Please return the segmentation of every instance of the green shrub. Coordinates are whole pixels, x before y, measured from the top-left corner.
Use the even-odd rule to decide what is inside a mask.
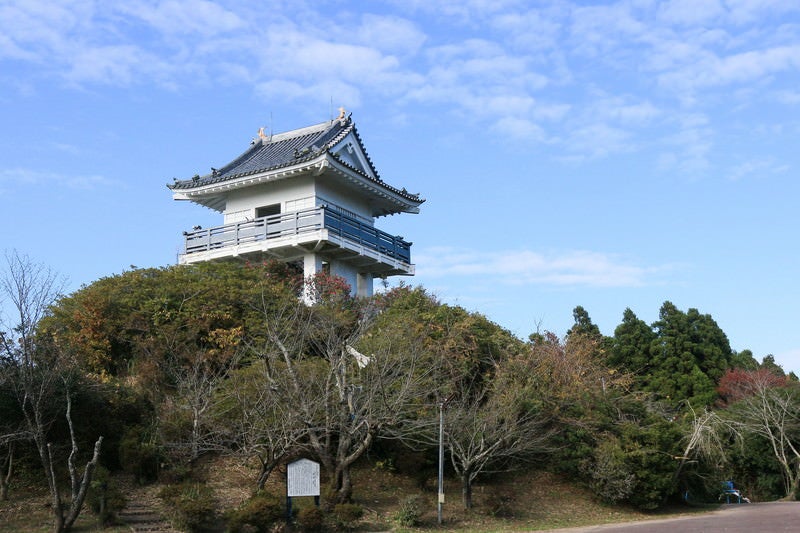
[[[158,477],[159,465],[161,461],[161,455],[159,447],[151,442],[142,442],[147,439],[147,432],[142,426],[133,426],[126,431],[119,444],[119,460],[124,471],[133,475],[139,483],[155,481]]]
[[[99,465],[94,473],[87,497],[87,501],[92,510],[99,518],[102,524],[115,524],[118,513],[124,508],[127,502],[124,495],[118,486],[111,477],[107,469]]]
[[[344,530],[352,530],[363,515],[363,508],[356,504],[349,504],[337,504],[334,508],[333,512],[334,518],[337,528]]]
[[[486,496],[485,500],[487,512],[492,516],[498,518],[514,518],[514,502],[513,498],[506,495],[499,494],[493,492]]]
[[[300,531],[308,533],[325,531],[325,518],[324,514],[320,508],[313,506],[314,507],[301,508],[297,515],[296,522]]]
[[[159,495],[166,503],[172,519],[177,527],[193,533],[205,531],[216,519],[216,503],[212,489],[202,484],[194,483],[184,483],[176,485],[168,485],[161,490]]]
[[[398,525],[408,527],[414,527],[419,525],[421,517],[421,500],[420,496],[416,495],[405,498],[402,502],[399,509],[394,513],[393,518]]]
[[[263,493],[258,493],[245,502],[238,508],[228,513],[228,527],[231,533],[237,533],[254,529],[260,533],[264,533],[270,531],[273,525],[279,522],[285,518],[285,512],[283,503],[279,497]]]

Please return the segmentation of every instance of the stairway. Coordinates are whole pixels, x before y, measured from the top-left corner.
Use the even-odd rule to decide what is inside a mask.
[[[119,521],[129,526],[132,532],[139,533],[179,533],[177,529],[173,528],[169,521],[163,517],[161,500],[157,497],[158,486],[139,486],[127,480],[120,483],[124,490],[127,500],[125,508],[118,513]]]

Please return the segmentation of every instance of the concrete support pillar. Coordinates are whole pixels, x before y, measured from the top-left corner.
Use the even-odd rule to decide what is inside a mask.
[[[304,256],[303,262],[304,272],[304,277],[308,278],[313,276],[322,270],[322,259],[316,254],[308,254]]]
[[[373,293],[373,275],[370,273],[358,273],[356,279],[356,287],[354,287],[356,295],[359,297],[371,297]]]
[[[308,254],[304,256],[303,263],[304,273],[304,279],[306,282],[318,273],[322,271],[322,259],[316,254]],[[315,298],[309,289],[307,284],[304,289],[303,300],[308,305],[313,305],[315,302]]]

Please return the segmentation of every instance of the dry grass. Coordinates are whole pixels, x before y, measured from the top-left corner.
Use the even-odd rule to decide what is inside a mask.
[[[596,500],[588,491],[553,474],[540,471],[529,471],[503,475],[490,481],[477,483],[474,488],[473,509],[468,512],[463,509],[458,481],[447,479],[445,486],[446,501],[443,512],[444,522],[440,527],[437,522],[436,479],[430,479],[422,485],[411,477],[397,474],[371,465],[361,465],[353,471],[354,501],[366,511],[357,530],[375,532],[381,531],[414,532],[498,532],[531,531],[660,518],[694,511],[684,507],[655,513],[645,513],[631,508],[604,505]],[[48,504],[49,497],[46,491],[29,486],[14,489],[11,501],[0,503],[0,531],[46,532],[51,530],[52,518]],[[227,458],[219,458],[201,465],[200,474],[214,490],[221,509],[232,509],[247,499],[255,488],[256,470]],[[400,527],[394,519],[402,501],[410,496],[419,496],[422,523],[416,528]],[[94,515],[85,509],[73,531],[77,533],[99,531],[118,533],[131,531],[126,527],[100,528]],[[285,469],[273,473],[266,489],[281,496],[285,495]],[[298,498],[294,504],[296,508],[313,505],[313,498]]]
[[[473,509],[468,512],[464,510],[461,500],[461,488],[456,480],[448,479],[445,484],[446,501],[443,512],[444,523],[440,526],[437,522],[436,478],[432,478],[422,485],[412,477],[401,475],[370,465],[361,464],[353,470],[354,502],[362,506],[365,512],[357,531],[421,531],[497,532],[530,531],[651,519],[702,511],[684,507],[649,513],[622,506],[610,506],[599,502],[589,491],[548,472],[529,471],[506,474],[488,482],[479,482],[474,486]],[[220,459],[206,465],[204,476],[214,488],[221,504],[228,508],[234,507],[246,499],[254,489],[255,470],[244,467],[228,459]],[[400,527],[393,518],[404,500],[410,496],[419,496],[422,521],[417,528]],[[281,496],[285,495],[285,469],[274,472],[266,489]],[[296,508],[313,505],[313,498],[297,498],[294,503]]]
[[[0,532],[52,532],[53,517],[50,504],[50,495],[46,488],[29,485],[17,486],[13,487],[8,501],[0,501]],[[101,527],[96,517],[88,508],[85,507],[72,529],[73,533],[80,533],[102,531],[109,533],[130,533],[129,527]]]

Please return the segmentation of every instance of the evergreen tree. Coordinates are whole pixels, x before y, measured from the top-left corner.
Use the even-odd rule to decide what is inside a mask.
[[[656,336],[651,344],[650,353],[652,360],[652,378],[647,385],[646,389],[675,404],[686,400],[695,405],[711,405],[717,396],[715,389],[718,382],[728,367],[732,354],[728,339],[710,315],[702,315],[695,309],[690,309],[686,314],[668,300],[662,305],[658,321],[653,324]]]
[[[579,305],[573,309],[574,326],[568,330],[567,335],[585,335],[593,339],[598,339],[602,337],[599,327],[593,323],[586,309]]]
[[[650,348],[655,338],[655,334],[650,326],[638,318],[630,308],[626,308],[623,314],[623,321],[615,330],[608,356],[608,365],[632,373],[636,378],[636,382],[644,386],[648,382],[646,378],[651,368],[650,353]]]

